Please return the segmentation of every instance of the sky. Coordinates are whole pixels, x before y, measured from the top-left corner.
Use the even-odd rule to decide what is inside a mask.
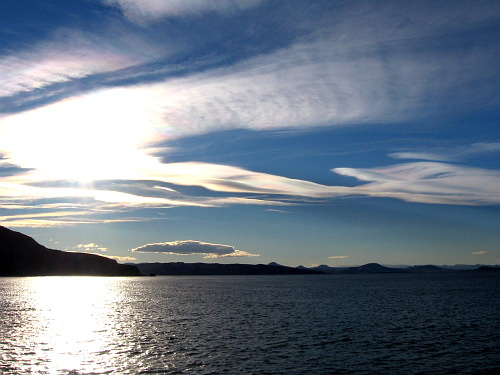
[[[293,266],[326,264],[332,266],[359,265],[372,262],[390,265],[411,264],[500,264],[500,1],[475,1],[197,0],[3,0],[0,7],[0,225],[30,235],[48,248],[94,253],[126,262],[160,262],[277,263]]]

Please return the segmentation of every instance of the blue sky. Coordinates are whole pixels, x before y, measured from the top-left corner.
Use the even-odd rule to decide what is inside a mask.
[[[489,1],[410,1],[134,0],[22,1],[4,0],[0,11],[0,225],[29,234],[48,247],[74,251],[86,251],[135,262],[169,261],[238,263],[326,264],[337,266],[378,262],[386,264],[500,264],[500,75],[499,71],[500,3]]]

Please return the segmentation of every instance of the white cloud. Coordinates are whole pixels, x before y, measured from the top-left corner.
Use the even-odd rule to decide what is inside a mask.
[[[215,244],[190,240],[183,241],[178,241],[159,243],[148,244],[132,249],[133,252],[152,253],[159,253],[175,255],[202,255],[206,258],[235,257],[247,257],[260,256],[257,254],[253,254],[240,250],[234,248],[234,246],[219,244]]]
[[[107,248],[97,244],[93,243],[90,243],[86,244],[79,244],[73,247],[74,250],[81,251],[85,251],[96,252],[96,251],[105,252],[109,250]]]
[[[365,4],[340,9],[328,26],[322,25],[314,32],[298,40],[293,44],[265,55],[260,55],[234,65],[153,84],[136,86],[134,90],[151,94],[150,111],[157,126],[163,129],[167,138],[231,128],[265,129],[360,123],[394,122],[425,115],[428,111],[439,110],[442,114],[449,105],[456,111],[457,103],[468,104],[471,100],[460,95],[465,85],[473,86],[480,98],[483,89],[488,94],[487,81],[497,73],[490,57],[492,53],[488,47],[480,46],[473,52],[451,49],[426,49],[425,38],[442,37],[447,33],[474,26],[476,22],[490,18],[489,14],[474,8],[468,13],[448,8],[449,14],[442,14],[443,9],[433,9],[443,17],[429,14],[418,6],[413,7],[410,21],[406,7],[386,6],[381,9]],[[128,5],[149,7],[149,2],[124,1]],[[172,2],[153,2],[155,6],[170,7]],[[190,1],[182,3],[187,7],[193,6]]]
[[[324,125],[402,121],[430,108],[462,101],[458,87],[473,85],[479,103],[492,75],[492,52],[484,45],[476,45],[474,53],[425,47],[425,40],[476,25],[495,16],[479,7],[446,7],[450,17],[443,17],[443,9],[430,13],[417,5],[386,5],[380,9],[368,2],[339,9],[327,26],[311,27],[314,31],[284,48],[229,66],[154,83],[100,90],[0,119],[0,166],[13,165],[32,170],[0,178],[0,207],[12,209],[34,205],[41,209],[44,200],[88,199],[93,207],[82,207],[73,212],[61,210],[50,216],[39,212],[1,218],[0,222],[10,222],[19,225],[65,225],[72,222],[91,222],[96,218],[82,217],[100,209],[181,206],[217,206],[233,204],[288,205],[306,200],[352,195],[395,198],[413,202],[452,204],[499,204],[499,171],[454,166],[442,163],[413,163],[373,169],[335,168],[334,172],[368,182],[356,187],[330,186],[274,175],[254,172],[238,167],[197,162],[163,163],[153,155],[157,150],[151,145],[180,137],[223,129],[246,128],[250,129],[307,128]],[[12,55],[0,57],[0,95],[8,96],[89,75],[121,69],[159,56],[157,51],[139,43],[130,35],[111,40],[71,32],[68,37],[62,31],[52,39]],[[201,1],[107,0],[108,4],[118,6],[130,17],[148,20],[213,11],[232,11],[256,5],[259,1]],[[113,179],[136,181],[150,180],[185,186],[195,186],[229,194],[253,194],[249,197],[189,197],[167,188],[157,188],[158,193],[92,188],[92,181]],[[499,151],[499,143],[479,143],[453,154],[440,150],[394,152],[393,157],[448,161],[459,156]],[[76,181],[73,188],[35,187],[38,183],[53,180]]]
[[[434,161],[456,161],[474,157],[487,155],[493,153],[500,153],[500,143],[489,143],[485,142],[483,143],[476,143],[468,145],[453,147],[443,147],[435,148],[425,151],[404,151],[391,153],[388,155],[396,159],[416,159]]]
[[[396,152],[394,153],[390,153],[389,156],[396,159],[416,159],[420,160],[439,161],[453,161],[456,159],[449,155],[435,153],[417,152]]]
[[[231,67],[192,75],[186,78],[176,78],[154,84],[137,86],[132,89],[150,96],[150,117],[158,128],[164,128],[166,136],[175,137],[209,132],[215,130],[236,128],[263,129],[307,127],[365,122],[370,123],[383,120],[389,122],[401,120],[411,115],[414,109],[414,95],[407,92],[419,89],[421,77],[405,77],[398,82],[398,87],[390,87],[389,83],[392,79],[387,71],[376,58],[364,56],[357,57],[352,62],[352,56],[339,56],[329,40],[319,40],[308,44],[299,44],[264,57],[257,57]],[[389,92],[394,89],[402,93],[395,98],[390,97]],[[407,65],[416,65],[414,61],[407,61]]]
[[[129,262],[137,260],[137,258],[126,256],[114,256],[108,255],[106,254],[105,258],[110,258],[118,261],[119,262]],[[99,255],[103,256],[101,254],[97,254],[95,255]]]
[[[126,48],[120,40],[106,40],[90,35],[85,35],[73,30],[59,30],[51,39],[40,42],[32,47],[21,50],[9,55],[0,56],[0,79],[2,83],[0,87],[0,97],[6,97],[41,88],[56,83],[66,82],[94,74],[108,72],[132,66],[145,61],[147,55],[153,51],[143,43],[143,47],[146,52],[142,55],[138,54],[134,48]]]
[[[472,252],[472,255],[483,255],[488,253],[488,251],[484,251],[485,250],[481,251],[478,251]]]
[[[333,256],[327,257],[330,259],[345,259],[350,257],[348,256],[342,255],[340,256]]]
[[[177,184],[179,185],[202,186],[209,190],[231,193],[245,193],[268,194],[299,196],[315,198],[330,197],[337,195],[347,194],[349,189],[341,187],[335,187],[327,186],[303,180],[295,179],[269,174],[249,171],[242,168],[230,166],[206,163],[192,162],[187,162],[183,163],[162,164],[158,169],[152,170],[146,175],[149,179]]]
[[[305,40],[267,55],[258,56],[231,66],[154,83],[126,87],[127,94],[117,98],[110,95],[106,98],[101,94],[102,108],[119,101],[127,102],[124,108],[135,113],[141,113],[145,123],[156,130],[155,135],[159,140],[232,128],[266,129],[308,127],[340,124],[394,122],[425,115],[440,103],[462,103],[463,99],[456,94],[455,86],[473,84],[478,78],[479,71],[489,74],[488,59],[468,62],[483,69],[476,68],[475,73],[461,70],[461,66],[453,63],[461,58],[450,51],[448,55],[418,55],[406,50],[386,57],[388,61],[384,62],[377,51],[380,47],[378,39],[361,34],[359,44],[350,44],[351,40],[344,40],[327,33]],[[104,108],[100,113],[110,117],[119,115],[111,106],[108,112]],[[422,111],[422,103],[427,103],[426,110]],[[476,54],[469,59],[479,59]]]
[[[275,212],[283,214],[288,213],[290,212],[288,211],[277,209],[267,209],[264,211],[271,212]]]
[[[107,185],[106,190],[93,189],[86,185],[77,185],[71,188],[30,186],[29,182],[34,180],[33,172],[27,172],[27,176],[13,176],[2,179],[9,182],[0,182],[0,207],[9,209],[30,208],[22,214],[2,215],[0,223],[11,226],[55,226],[85,223],[120,221],[138,221],[147,219],[135,218],[110,219],[103,214],[145,207],[150,208],[181,206],[216,207],[237,204],[245,204],[275,206],[286,206],[306,203],[312,200],[334,198],[344,196],[362,196],[391,198],[420,203],[466,205],[500,204],[500,171],[429,162],[410,163],[373,169],[334,168],[333,172],[367,182],[354,187],[330,186],[269,174],[254,172],[231,166],[193,162],[188,163],[156,164],[149,170],[143,170],[138,179],[166,182],[171,184],[201,187],[230,195],[225,197],[191,196],[184,195],[172,189],[153,189],[129,193],[113,190],[114,184]],[[247,197],[233,197],[232,193],[253,194]],[[126,185],[120,185],[122,189],[133,188],[133,181]],[[46,199],[53,199],[54,203],[47,204]],[[71,204],[66,203],[68,199],[77,200]],[[83,199],[85,204],[76,202]],[[152,197],[151,190],[156,193]]]
[[[419,162],[396,165],[388,167],[368,169],[338,168],[332,169],[337,174],[353,177],[370,183],[350,188],[353,194],[357,194],[376,197],[390,197],[412,202],[441,204],[476,205],[500,204],[500,171],[429,162]]]
[[[106,4],[119,7],[123,11],[124,15],[132,21],[140,24],[144,24],[152,21],[156,21],[164,17],[174,17],[190,15],[195,15],[211,11],[215,11],[224,13],[237,11],[258,5],[261,0],[212,0],[208,1],[204,0],[102,0]]]

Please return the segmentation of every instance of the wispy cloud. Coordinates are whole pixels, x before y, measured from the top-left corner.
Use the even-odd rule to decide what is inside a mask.
[[[327,257],[330,259],[345,259],[349,258],[349,256],[341,255],[339,256],[333,256]]]
[[[93,251],[88,251],[86,250],[85,249],[86,253],[95,255],[107,258],[113,259],[119,262],[131,262],[136,260],[138,258],[127,256],[118,256],[110,255],[106,254],[104,255],[101,253]],[[79,251],[83,251],[81,250],[76,250]]]
[[[390,197],[412,202],[442,204],[483,205],[500,203],[500,172],[496,170],[491,170],[440,163],[426,162],[416,162],[380,168],[367,169],[339,168],[332,169],[336,173],[346,176],[354,177],[361,181],[366,181],[370,183],[351,188],[352,193],[376,197]]]
[[[224,13],[237,11],[260,4],[260,0],[218,0],[214,1],[196,0],[101,0],[106,4],[117,6],[123,11],[124,15],[132,21],[141,24],[145,24],[149,22],[156,21],[164,17],[176,17],[190,15],[197,15],[206,12],[214,11]]]
[[[266,211],[271,212],[276,212],[282,214],[289,213],[289,211],[282,210],[278,209],[266,209]]]
[[[403,8],[386,6],[382,10],[364,3],[364,7],[340,8],[334,22],[315,31],[286,47],[228,66],[135,88],[149,92],[152,97],[151,110],[171,137],[230,128],[266,129],[359,123],[395,122],[425,116],[438,110],[442,113],[450,110],[457,111],[458,106],[482,105],[461,96],[457,87],[475,87],[479,97],[490,95],[498,73],[488,57],[493,53],[487,46],[475,46],[482,52],[457,50],[451,48],[433,49],[425,46],[438,35],[443,41],[443,30],[454,32],[465,27],[472,27],[479,20],[486,20],[491,16],[473,9],[468,17],[462,12],[454,13],[461,22],[455,20],[443,23],[449,16],[428,18],[428,13],[416,6],[412,15],[414,22],[400,22],[407,16]],[[366,6],[374,13],[366,12]],[[460,59],[464,64],[455,64]]]
[[[496,171],[441,163],[420,162],[370,169],[335,168],[331,171],[338,174],[355,178],[366,183],[354,187],[340,186],[330,186],[269,174],[254,172],[231,166],[203,163],[183,163],[159,164],[150,170],[143,171],[139,178],[143,181],[163,182],[180,186],[195,186],[206,188],[206,196],[191,196],[182,194],[172,189],[137,189],[133,180],[126,184],[103,186],[104,190],[75,185],[71,188],[59,187],[37,187],[21,182],[0,183],[0,190],[2,194],[1,207],[12,210],[27,208],[31,210],[0,217],[0,222],[14,226],[27,226],[69,225],[73,223],[109,222],[106,213],[142,208],[165,208],[179,206],[215,207],[237,204],[284,206],[308,203],[312,200],[330,199],[343,196],[363,196],[392,198],[412,202],[435,204],[474,205],[500,204],[500,172]],[[227,194],[222,197],[210,197],[210,191]],[[115,219],[119,221],[136,221],[142,218]],[[112,189],[132,189],[129,193]],[[251,194],[251,196],[230,196],[233,194]],[[54,203],[47,204],[46,199],[54,199]],[[68,199],[74,200],[72,204],[66,203]],[[85,198],[85,203],[76,203]]]
[[[470,145],[466,145],[454,147],[445,147],[433,148],[426,151],[403,151],[391,153],[388,155],[396,159],[416,159],[434,161],[458,161],[479,156],[482,156],[494,153],[500,153],[500,143],[489,143],[486,142],[482,143],[475,143]]]
[[[77,225],[94,224],[119,223],[148,221],[154,219],[139,217],[114,218],[86,217],[81,217],[76,214],[59,215],[57,211],[52,215],[50,212],[43,216],[32,215],[14,215],[0,218],[0,224],[12,228],[37,228],[60,227],[64,227]],[[91,215],[91,213],[86,213],[86,215]]]
[[[465,99],[457,95],[456,86],[475,86],[478,97],[489,92],[488,77],[494,85],[496,70],[487,56],[492,53],[487,46],[477,46],[483,53],[446,49],[438,50],[425,48],[426,39],[442,35],[443,29],[450,32],[463,27],[470,27],[479,20],[488,20],[488,15],[473,9],[469,17],[457,13],[460,22],[442,23],[442,19],[455,19],[451,17],[423,19],[424,9],[413,9],[414,22],[399,22],[405,11],[395,7],[373,8],[368,19],[365,5],[339,8],[334,22],[314,29],[313,25],[293,25],[313,31],[292,44],[229,66],[152,83],[148,74],[147,84],[130,86],[126,74],[123,78],[131,97],[146,97],[148,105],[141,101],[128,100],[122,108],[135,108],[167,138],[230,128],[264,129],[360,123],[396,122],[415,116],[424,116],[427,111],[441,104],[449,106],[458,102],[465,105]],[[71,38],[43,43],[32,50],[3,58],[5,94],[97,73],[115,70],[142,62],[155,61],[161,53],[155,47],[127,45],[126,38],[98,40],[94,37],[76,35]],[[143,10],[155,16],[182,11],[238,8],[254,5],[258,2],[149,1],[117,0],[107,2],[128,9]],[[413,49],[401,41],[409,38],[420,48]],[[132,80],[140,82],[140,72],[134,71]],[[99,112],[105,115],[104,104]],[[120,113],[109,108],[109,113]],[[459,59],[463,64],[454,64]],[[473,65],[474,71],[466,68]]]
[[[472,252],[472,255],[484,255],[488,253],[488,251],[484,251],[485,250],[481,251],[478,251]]]
[[[250,257],[259,256],[259,255],[236,249],[234,246],[219,244],[215,244],[190,240],[183,241],[178,241],[159,243],[148,244],[132,249],[133,252],[152,253],[159,253],[175,255],[202,255],[206,258],[235,257]]]
[[[415,152],[407,151],[405,152],[398,152],[390,153],[389,156],[395,159],[415,159],[419,160],[438,161],[443,161],[448,162],[457,160],[453,155],[449,155],[436,153],[420,152]]]
[[[137,260],[137,258],[128,256],[116,256],[106,255],[107,258],[110,258],[115,260],[119,262],[131,262]]]
[[[132,49],[127,49],[120,40],[111,41],[84,34],[75,30],[60,30],[48,40],[39,42],[33,46],[13,52],[9,55],[0,56],[0,79],[2,83],[0,90],[0,97],[6,97],[43,88],[50,85],[69,81],[98,73],[110,72],[132,66],[145,61],[145,57],[138,54]]]
[[[98,83],[90,89],[70,89],[62,99],[55,97],[51,103],[24,109],[0,117],[0,168],[9,171],[0,176],[0,208],[11,210],[34,207],[37,211],[3,216],[0,221],[12,225],[63,225],[109,219],[95,216],[100,211],[181,206],[216,207],[232,204],[247,204],[285,206],[312,200],[349,196],[389,197],[412,202],[450,204],[499,204],[499,171],[449,165],[445,163],[412,163],[376,168],[334,168],[333,172],[367,182],[356,187],[332,186],[220,164],[196,162],[169,163],[167,150],[157,146],[175,138],[227,129],[310,129],[321,126],[386,123],[422,118],[437,111],[441,113],[495,103],[498,79],[495,50],[488,41],[470,47],[454,48],[447,40],[497,16],[481,7],[436,7],[434,13],[416,4],[378,6],[365,1],[338,5],[327,22],[297,21],[287,23],[299,35],[268,50],[220,65],[201,68],[186,58],[183,76],[150,73],[168,71],[168,47],[162,48],[152,39],[144,40],[151,30],[127,23],[126,33],[103,33],[98,36],[71,29],[59,30],[45,40],[0,56],[0,95],[3,99],[20,100],[19,95],[28,92],[44,97],[43,89],[61,83],[77,87],[78,80],[88,76]],[[146,23],[165,18],[217,12],[223,17],[243,9],[264,5],[259,1],[206,1],[104,0],[107,5],[119,7],[133,22]],[[451,152],[443,149],[401,150],[390,155],[398,159],[410,158],[445,162],[500,150],[499,143],[477,143]],[[111,87],[100,87],[102,75],[127,69]],[[206,194],[194,196],[179,191],[186,186],[202,187]],[[119,185],[95,188],[94,181],[127,181]],[[475,100],[461,94],[468,86],[474,88]],[[57,187],[57,181],[72,181],[74,186]],[[85,202],[77,207],[62,206],[69,201]],[[147,188],[140,186],[144,181],[153,182],[157,187]],[[300,9],[284,7],[282,16]],[[193,58],[209,59],[205,51]]]
[[[98,251],[101,252],[105,252],[109,250],[107,248],[97,244],[93,243],[89,243],[87,244],[79,244],[73,247],[73,250],[82,251],[86,251],[94,252]]]

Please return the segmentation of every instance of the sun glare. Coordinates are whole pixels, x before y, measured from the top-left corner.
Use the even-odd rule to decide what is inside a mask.
[[[83,369],[99,371],[100,367],[95,365],[95,359],[92,354],[103,352],[104,348],[109,347],[110,333],[108,329],[110,311],[116,302],[113,289],[116,285],[116,280],[112,279],[95,277],[46,277],[28,279],[29,289],[34,299],[33,304],[35,310],[34,331],[38,336],[31,338],[37,345],[33,348],[40,358],[45,358],[38,369],[36,365],[32,370],[37,373],[61,373],[71,369]]]
[[[143,146],[153,140],[154,135],[146,107],[148,99],[139,92],[128,92],[122,89],[115,89],[97,92],[86,96],[68,99],[54,104],[6,118],[0,124],[0,148],[11,163],[26,168],[31,168],[37,170],[28,174],[34,179],[70,180],[87,182],[101,179],[134,178],[137,169],[145,163],[150,163],[153,158],[145,153]]]

